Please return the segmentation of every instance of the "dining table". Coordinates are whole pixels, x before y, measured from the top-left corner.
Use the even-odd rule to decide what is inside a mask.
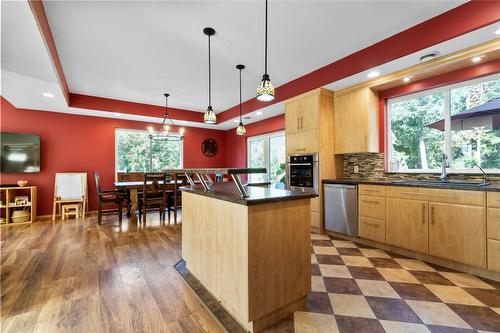
[[[137,223],[137,217],[136,212],[138,208],[138,192],[143,189],[144,185],[144,181],[118,181],[113,183],[116,190],[121,190],[127,192],[130,199],[130,204],[128,208],[128,211],[130,215],[130,221],[133,223]],[[166,183],[171,186],[173,191],[174,224],[178,223],[177,222],[178,192],[179,186],[183,184],[183,180],[173,179]],[[160,181],[159,184],[163,185],[163,181]]]

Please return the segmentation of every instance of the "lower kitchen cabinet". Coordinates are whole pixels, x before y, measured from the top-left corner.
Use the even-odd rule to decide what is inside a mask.
[[[429,253],[435,256],[452,260],[474,266],[482,267],[486,267],[486,209],[483,207],[460,205],[437,203],[430,203],[430,210],[429,217],[430,221],[429,234]]]
[[[493,271],[500,272],[500,241],[489,239],[488,239],[487,243],[488,249],[487,247],[488,253],[488,269]]]
[[[428,217],[428,209],[429,205],[427,201],[410,200],[394,198],[386,198],[386,242],[391,245],[419,252],[427,253],[429,242]]]
[[[386,243],[385,226],[385,221],[383,220],[371,218],[360,216],[359,219],[359,234],[361,238],[373,240],[382,243]]]

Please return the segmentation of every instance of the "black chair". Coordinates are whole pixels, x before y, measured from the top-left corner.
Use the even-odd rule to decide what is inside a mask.
[[[165,222],[165,211],[168,207],[168,220],[170,220],[170,206],[172,201],[171,199],[173,191],[168,189],[169,180],[167,174],[161,173],[148,173],[144,175],[143,191],[139,195],[139,220],[142,218],[143,223],[146,223],[147,215],[147,209],[151,207],[158,207],[160,219],[164,225]]]
[[[118,211],[119,223],[122,224],[122,213],[123,203],[125,199],[125,193],[121,191],[115,190],[102,190],[101,185],[100,177],[98,172],[94,171],[93,173],[95,180],[98,199],[98,224],[102,224],[102,212],[103,206],[108,205],[118,205]]]

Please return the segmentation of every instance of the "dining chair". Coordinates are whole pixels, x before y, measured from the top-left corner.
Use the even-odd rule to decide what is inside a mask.
[[[164,225],[165,221],[165,210],[168,209],[168,220],[170,220],[170,208],[173,191],[168,189],[168,175],[163,173],[148,173],[144,175],[144,180],[142,193],[139,193],[139,220],[142,218],[143,223],[146,223],[147,217],[147,209],[151,207],[158,207],[160,219]]]
[[[122,224],[122,214],[123,202],[125,199],[125,193],[121,191],[115,190],[102,190],[100,177],[98,172],[94,170],[93,174],[95,179],[98,201],[98,224],[102,224],[102,220],[103,206],[108,205],[118,205],[118,213],[119,223]]]

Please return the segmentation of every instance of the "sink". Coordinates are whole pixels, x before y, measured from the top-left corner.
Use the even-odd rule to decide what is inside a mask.
[[[449,186],[470,187],[481,187],[486,186],[491,184],[492,183],[474,182],[446,181],[424,180],[394,180],[390,183],[401,184],[415,185],[434,186],[438,187],[441,186]]]

